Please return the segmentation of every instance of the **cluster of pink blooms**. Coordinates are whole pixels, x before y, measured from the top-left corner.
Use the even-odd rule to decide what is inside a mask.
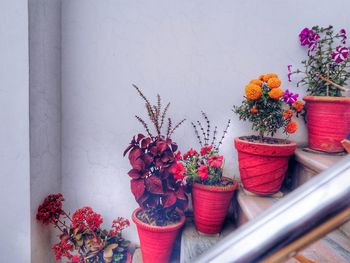
[[[72,217],[72,221],[73,227],[82,230],[87,228],[92,230],[93,231],[100,227],[100,226],[103,222],[102,216],[93,211],[91,207],[84,207],[75,211],[75,212]]]
[[[116,218],[118,219],[113,220],[112,225],[112,230],[109,231],[109,236],[118,236],[121,232],[121,231],[131,225],[128,219],[125,219],[121,217]]]

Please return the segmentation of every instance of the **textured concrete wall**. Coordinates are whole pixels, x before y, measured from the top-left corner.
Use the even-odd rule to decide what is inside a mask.
[[[0,206],[1,210],[0,225],[0,262],[15,262],[24,263],[29,262],[30,256],[30,193],[29,136],[29,91],[28,38],[28,9],[26,0],[19,0],[17,1],[0,1],[0,103],[1,107],[0,114],[0,175],[1,179],[0,188]]]

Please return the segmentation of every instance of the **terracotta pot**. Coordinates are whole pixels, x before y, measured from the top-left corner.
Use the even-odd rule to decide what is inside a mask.
[[[228,186],[212,186],[194,183],[192,189],[192,199],[195,225],[197,230],[203,233],[210,234],[216,234],[221,232],[223,223],[226,217],[229,206],[234,193],[238,186],[238,183],[226,177],[224,178],[233,182],[233,184]]]
[[[308,137],[309,148],[327,152],[341,152],[345,149],[341,146],[341,141],[346,138],[350,131],[350,98],[338,97],[307,96],[302,99],[306,102],[307,117]]]
[[[279,191],[283,182],[288,166],[289,157],[293,154],[296,148],[296,142],[290,142],[287,144],[270,144],[245,141],[239,137],[234,140],[235,147],[238,152],[238,156],[240,176],[243,186],[248,191],[261,195],[270,195]]]
[[[140,241],[143,263],[165,263],[169,260],[175,240],[179,231],[185,222],[185,216],[181,213],[181,218],[179,222],[173,225],[167,226],[152,226],[142,222],[135,215],[142,210],[139,208],[134,211],[132,215],[132,219],[136,225]]]

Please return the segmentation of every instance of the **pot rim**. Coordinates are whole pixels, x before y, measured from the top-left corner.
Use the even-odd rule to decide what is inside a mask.
[[[304,96],[303,99],[304,101],[309,102],[332,102],[345,103],[349,103],[350,105],[350,98],[346,97],[340,97],[322,96]]]
[[[286,144],[272,144],[257,142],[252,142],[240,139],[243,137],[249,137],[247,136],[238,136],[240,137],[235,137],[234,140],[235,141],[243,142],[249,144],[259,145],[263,146],[278,147],[286,147],[295,146],[297,145],[295,141],[287,140],[290,143]],[[271,137],[266,137],[269,138],[273,138]],[[282,140],[284,139],[279,139]]]
[[[234,179],[224,176],[222,177],[232,182],[234,183],[232,185],[224,186],[207,185],[199,183],[193,183],[192,187],[198,189],[204,190],[212,192],[230,192],[236,190],[238,187],[238,181]]]
[[[182,212],[178,211],[179,214],[181,218],[180,221],[175,224],[166,226],[153,226],[145,223],[138,219],[136,215],[137,215],[138,212],[142,211],[142,208],[138,207],[140,208],[135,209],[132,214],[132,219],[135,224],[139,227],[143,229],[147,230],[151,232],[170,232],[175,231],[181,228],[184,224],[186,219],[184,214]]]

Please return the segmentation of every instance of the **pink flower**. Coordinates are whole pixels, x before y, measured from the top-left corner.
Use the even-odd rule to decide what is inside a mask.
[[[316,46],[320,37],[316,32],[311,29],[305,28],[300,32],[299,36],[300,42],[302,46],[308,46],[309,50],[313,51]]]
[[[208,167],[204,165],[201,165],[198,169],[198,175],[202,181],[206,180],[208,177]]]
[[[343,47],[339,46],[335,48],[337,49],[331,53],[331,57],[335,60],[336,63],[339,63],[344,61],[348,59],[349,51],[350,50],[346,47]]]
[[[283,96],[284,100],[284,102],[290,105],[292,105],[295,101],[296,103],[298,96],[299,98],[299,94],[294,94],[296,93],[289,92],[289,90],[287,89],[284,94]]]
[[[182,180],[184,178],[184,174],[186,171],[186,170],[182,163],[176,163],[170,170],[171,173],[173,173],[175,179],[178,180]]]
[[[209,165],[210,167],[219,168],[222,166],[223,158],[223,156],[212,156],[208,158]]]
[[[291,72],[292,65],[288,65],[287,68],[288,66],[288,81],[291,82],[291,80],[292,70]]]
[[[191,148],[188,152],[184,154],[183,158],[185,161],[188,157],[198,155],[198,152]]]
[[[339,36],[343,39],[341,41],[343,45],[344,43],[345,45],[346,41],[347,38],[345,29],[341,29],[339,33]]]
[[[205,155],[212,150],[212,146],[210,145],[209,145],[202,147],[202,148],[200,152],[200,153],[203,157]]]

